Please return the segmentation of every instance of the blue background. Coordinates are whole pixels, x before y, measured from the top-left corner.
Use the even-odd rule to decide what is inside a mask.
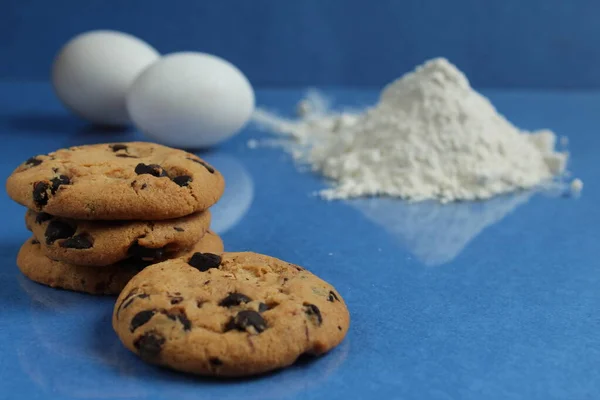
[[[431,57],[445,56],[466,73],[475,87],[582,88],[600,88],[600,2],[596,0],[316,0],[64,0],[0,0],[0,78],[21,79],[47,79],[51,60],[62,44],[77,33],[93,29],[113,29],[125,31],[143,38],[163,53],[185,50],[203,51],[219,55],[239,66],[256,86],[333,85],[348,86],[383,85]]]

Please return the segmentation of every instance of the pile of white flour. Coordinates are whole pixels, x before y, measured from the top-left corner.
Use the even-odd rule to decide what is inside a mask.
[[[495,195],[538,186],[551,181],[564,173],[568,154],[555,151],[556,135],[548,130],[529,132],[518,129],[502,116],[486,98],[472,89],[465,75],[445,59],[438,58],[429,61],[385,87],[381,93],[379,101],[375,106],[360,113],[328,113],[317,97],[300,102],[299,110],[303,116],[300,120],[283,119],[262,110],[256,110],[254,121],[274,132],[291,137],[298,145],[294,150],[297,158],[332,181],[332,187],[321,192],[323,198],[336,199],[381,195],[396,197],[417,201],[433,199],[443,202],[489,198]]]

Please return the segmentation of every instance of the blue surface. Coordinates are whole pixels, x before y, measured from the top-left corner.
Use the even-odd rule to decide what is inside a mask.
[[[55,290],[30,282],[20,274],[14,262],[19,246],[29,236],[23,221],[24,210],[1,192],[0,258],[0,399],[51,399],[118,398],[153,399],[342,399],[354,398],[437,399],[593,399],[600,393],[600,287],[599,249],[600,199],[598,158],[600,114],[600,93],[572,94],[486,91],[501,111],[523,128],[550,128],[570,137],[571,170],[587,184],[580,199],[528,193],[498,198],[490,202],[445,206],[430,204],[408,205],[399,201],[371,200],[329,203],[309,195],[324,184],[318,177],[297,171],[288,156],[275,149],[247,150],[246,140],[263,135],[251,129],[204,157],[223,170],[229,185],[224,200],[215,208],[214,218],[228,250],[252,249],[304,265],[336,286],[351,310],[352,321],[348,336],[341,346],[322,358],[256,379],[225,382],[191,377],[144,364],[121,346],[109,323],[114,300]],[[1,172],[6,177],[24,158],[74,144],[128,140],[139,136],[132,133],[96,132],[65,113],[46,84],[0,84],[0,132],[2,139]],[[258,103],[283,111],[292,110],[300,91],[258,91]],[[365,105],[376,99],[376,91],[333,91],[340,104]]]
[[[255,86],[326,85],[382,85],[408,71],[428,58],[445,56],[465,71],[476,87],[600,88],[600,26],[598,19],[600,4],[597,0],[316,0],[204,0],[179,0],[172,2],[161,0],[52,0],[0,0],[0,78],[25,79],[48,79],[51,61],[60,47],[73,36],[83,31],[106,28],[126,31],[145,39],[163,53],[185,50],[205,51],[219,55],[239,66]]]

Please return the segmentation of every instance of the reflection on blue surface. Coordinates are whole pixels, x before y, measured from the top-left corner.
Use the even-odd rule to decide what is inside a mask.
[[[211,208],[212,221],[211,224],[211,229],[220,235],[225,233],[240,222],[240,221],[248,211],[252,203],[254,195],[254,184],[251,176],[241,162],[234,157],[221,153],[202,155],[206,160],[217,168],[225,178],[226,185],[224,194],[217,204]]]
[[[361,211],[368,219],[381,226],[401,243],[426,266],[437,266],[450,262],[476,237],[488,227],[498,222],[522,204],[528,201],[533,192],[528,191],[496,197],[485,201],[469,202],[456,202],[447,204],[431,201],[415,203],[411,203],[397,199],[389,198],[355,199],[346,202]]]
[[[18,363],[14,368],[20,368],[30,381],[48,394],[52,393],[68,398],[144,398],[153,394],[166,399],[198,399],[198,391],[211,387],[212,392],[203,392],[202,399],[239,399],[239,393],[228,389],[241,384],[260,385],[260,390],[254,391],[250,390],[243,397],[250,400],[275,399],[294,395],[298,392],[317,386],[331,375],[343,362],[348,354],[350,345],[347,340],[336,350],[318,359],[310,359],[283,371],[277,372],[250,380],[240,380],[226,382],[177,373],[166,369],[146,364],[123,347],[110,327],[114,298],[89,296],[65,291],[55,290],[39,285],[19,275],[18,282],[31,300],[24,327],[29,333],[26,339],[18,341],[16,348]],[[160,393],[153,393],[148,384],[150,382],[163,382]],[[316,363],[321,373],[316,377],[310,373],[310,365]],[[120,384],[116,387],[113,381],[120,378]],[[264,385],[269,380],[275,384]],[[60,371],[71,371],[61,375]],[[194,390],[185,392],[185,388]]]

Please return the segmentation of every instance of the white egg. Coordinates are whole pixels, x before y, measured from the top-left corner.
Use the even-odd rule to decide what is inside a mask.
[[[148,44],[133,36],[121,32],[100,30],[83,33],[70,40],[60,51],[55,59],[52,71],[52,82],[57,95],[66,107],[83,118],[97,124],[117,126],[127,124],[129,120],[126,105],[126,96],[131,85],[140,72],[160,58],[160,54]]]
[[[203,148],[211,146],[228,139],[241,129],[249,119],[254,109],[255,99],[252,87],[248,80],[239,69],[224,59],[206,53],[182,52],[165,56],[144,71],[133,84],[127,98],[127,106],[131,119],[140,130],[154,140],[173,147],[190,148]]]

